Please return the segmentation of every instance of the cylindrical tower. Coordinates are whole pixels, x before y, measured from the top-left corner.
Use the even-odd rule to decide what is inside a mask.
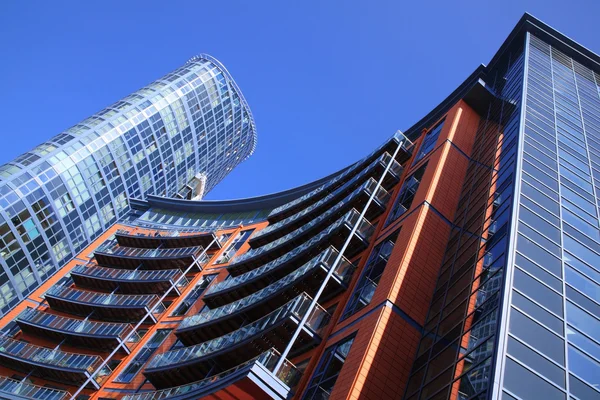
[[[128,210],[129,198],[143,198],[148,194],[186,198],[200,198],[221,180],[237,165],[253,153],[256,141],[256,130],[250,110],[238,87],[221,63],[206,54],[191,59],[183,66],[77,124],[10,162],[0,167],[0,253],[3,270],[0,274],[0,310],[3,314],[103,232]]]

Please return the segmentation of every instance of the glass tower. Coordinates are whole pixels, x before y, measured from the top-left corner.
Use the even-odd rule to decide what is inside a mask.
[[[0,312],[4,313],[129,211],[129,199],[154,195],[185,198],[200,198],[220,181],[237,165],[253,153],[256,142],[256,130],[250,110],[242,94],[230,75],[220,62],[207,55],[199,55],[189,60],[185,65],[79,123],[10,162],[0,167],[0,250],[2,269],[0,276]]]
[[[458,207],[421,340],[405,395],[406,399],[599,399],[600,395],[600,227],[599,223],[600,153],[600,58],[531,16],[525,15],[491,64],[486,79],[495,97],[488,105],[486,118],[482,118],[477,132],[468,174],[463,183],[461,203]]]
[[[600,396],[593,388],[600,389],[600,230],[598,213],[600,181],[600,84],[598,73],[535,35],[527,34],[525,50],[524,103],[520,158],[516,171],[517,177],[513,242],[509,248],[505,301],[508,305],[503,316],[497,369],[505,398],[542,396],[547,399],[592,399]]]

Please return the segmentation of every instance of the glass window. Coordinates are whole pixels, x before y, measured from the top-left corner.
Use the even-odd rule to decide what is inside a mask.
[[[344,319],[349,317],[369,304],[374,294],[388,261],[388,260],[400,231],[396,231],[382,242],[374,247],[367,261],[362,274],[355,287],[342,317]]]
[[[566,397],[565,393],[556,388],[549,383],[545,381],[511,359],[507,358],[505,368],[504,383],[504,387],[521,398],[526,399],[564,400]]]
[[[515,268],[513,285],[518,290],[555,313],[560,316],[562,316],[562,306],[563,302],[562,297],[527,274],[518,268]]]
[[[580,380],[571,375],[569,377],[569,384],[570,392],[576,396],[580,399],[591,400],[600,400],[600,392],[597,391],[585,384]]]
[[[565,268],[565,276],[567,283],[598,302],[600,302],[600,287],[598,284],[584,276],[574,269],[566,265]]]
[[[556,290],[562,292],[562,281],[558,279],[554,276],[541,267],[537,265],[530,260],[518,253],[516,253],[516,257],[515,262],[520,268],[528,272],[539,279],[546,284]]]
[[[518,235],[517,246],[518,251],[557,276],[562,277],[562,265],[561,260],[555,257],[531,240],[521,235]]]
[[[567,322],[575,327],[579,330],[592,338],[596,338],[600,337],[600,320],[597,319],[573,304],[569,300],[566,303],[566,312]]]
[[[445,120],[442,120],[436,125],[428,131],[420,147],[418,155],[415,159],[415,163],[422,159],[424,157],[431,151],[432,151],[435,145],[443,127]]]
[[[571,345],[568,346],[569,365],[569,370],[596,388],[600,387],[600,364]]]
[[[552,363],[517,340],[509,336],[507,350],[509,354],[552,381],[564,388],[565,386],[565,374],[564,370]]]
[[[568,251],[573,254],[576,254],[578,258],[579,258],[588,264],[594,266],[600,265],[600,255],[599,255],[580,243],[573,239],[567,235],[563,235],[563,241],[564,249]]]
[[[414,198],[427,165],[427,163],[425,163],[412,174],[406,178],[397,196],[394,204],[386,221],[386,226],[397,219],[407,211],[410,209]]]
[[[510,319],[509,332],[525,342],[537,350],[551,358],[560,364],[564,364],[564,344],[563,340],[542,326],[515,309],[511,309],[510,314]]]
[[[354,338],[353,336],[341,341],[326,349],[319,363],[304,395],[302,399],[328,399],[343,366],[352,345]]]
[[[554,331],[558,334],[563,335],[564,325],[563,321],[536,304],[522,295],[515,291],[513,291],[512,298],[512,303],[513,305]]]
[[[600,345],[573,328],[567,326],[567,335],[568,341],[574,344],[578,347],[582,349],[590,355],[600,360]]]
[[[254,231],[254,229],[249,229],[251,230],[246,230],[241,232],[233,241],[227,249],[223,252],[219,258],[214,264],[221,264],[229,262],[237,252],[246,242]]]
[[[172,329],[159,329],[154,334],[126,367],[120,375],[114,381],[124,383],[130,382],[150,358],[152,354],[156,351],[168,336]]]
[[[194,304],[209,285],[212,281],[218,274],[211,274],[202,276],[199,281],[185,299],[176,309],[171,315],[174,316],[180,316],[185,314],[189,309]]]

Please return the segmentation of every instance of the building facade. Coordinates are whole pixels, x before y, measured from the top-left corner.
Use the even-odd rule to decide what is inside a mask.
[[[252,154],[256,140],[256,131],[250,110],[239,89],[225,68],[215,59],[205,54],[190,59],[184,66],[117,102],[10,162],[0,167],[0,261],[2,265],[0,276],[0,313],[4,314],[116,222],[129,213],[129,199],[155,195],[189,198],[200,197],[211,189],[235,166]]]
[[[479,67],[448,97],[413,127],[392,137],[361,160],[321,180],[280,193],[232,201],[199,201],[156,195],[129,202],[131,210],[1,319],[0,396],[12,399],[295,399],[600,399],[600,231],[597,193],[600,177],[600,57],[531,16],[525,14],[488,65]]]

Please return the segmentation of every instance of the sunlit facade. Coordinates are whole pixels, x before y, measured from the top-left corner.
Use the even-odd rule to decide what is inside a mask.
[[[115,399],[138,400],[328,399],[577,400],[600,399],[600,201],[600,57],[531,16],[525,14],[488,65],[478,67],[455,91],[407,131],[397,132],[358,161],[325,178],[283,192],[240,200],[208,201],[152,195],[130,201],[131,210],[0,320],[0,396],[12,399]]]

